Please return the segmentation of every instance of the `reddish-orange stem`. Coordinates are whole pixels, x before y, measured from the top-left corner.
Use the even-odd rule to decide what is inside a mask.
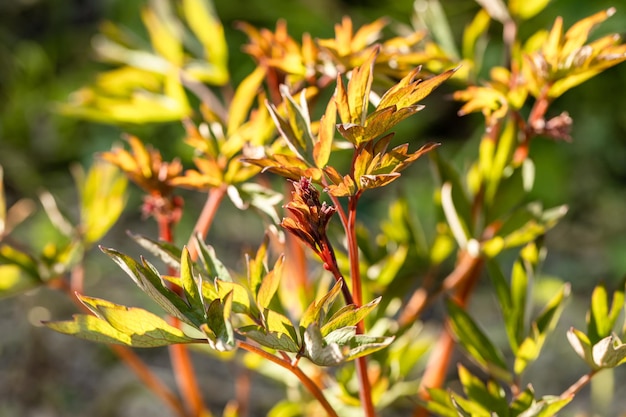
[[[227,185],[224,184],[219,187],[210,189],[207,199],[200,215],[193,230],[193,233],[188,242],[188,250],[191,259],[195,261],[198,255],[195,243],[195,236],[199,235],[203,238],[205,238],[211,226],[217,212],[217,210],[226,194],[227,189]]]
[[[440,388],[445,381],[447,371],[456,343],[448,325],[446,325],[442,332],[433,352],[429,360],[422,378],[418,394],[421,399],[426,400],[430,398],[427,389],[432,388]],[[483,262],[482,258],[475,257],[463,251],[460,256],[456,269],[444,280],[443,288],[456,288],[456,293],[454,299],[458,305],[465,308],[482,270]],[[424,417],[428,415],[428,411],[421,407],[419,407],[415,410],[414,417]]]
[[[350,261],[350,271],[352,287],[352,296],[354,303],[358,306],[362,306],[362,292],[359,263],[358,254],[358,245],[356,235],[356,219],[357,205],[360,193],[348,198],[348,227],[346,231],[348,244],[348,253]],[[371,388],[367,370],[367,360],[364,356],[356,359],[356,370],[360,386],[359,393],[360,400],[366,417],[374,417],[376,414],[372,399]],[[357,333],[364,333],[364,323],[360,321],[357,325]]]
[[[292,372],[303,384],[308,391],[315,397],[325,410],[330,417],[338,417],[336,412],[327,400],[319,387],[299,368],[291,364],[289,360],[282,359],[244,341],[237,341],[237,346],[240,348],[259,355],[264,358]]]

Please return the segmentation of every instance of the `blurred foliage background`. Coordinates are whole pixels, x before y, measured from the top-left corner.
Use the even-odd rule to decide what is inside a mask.
[[[190,150],[180,140],[184,132],[179,124],[116,127],[67,118],[55,113],[55,104],[67,100],[70,93],[93,80],[95,72],[107,66],[94,60],[90,42],[102,22],[109,20],[126,26],[145,38],[138,11],[147,0],[4,0],[0,2],[0,164],[4,168],[8,205],[24,197],[37,201],[37,194],[44,189],[52,191],[64,205],[61,209],[71,211],[76,196],[69,168],[72,164],[90,165],[96,152],[109,150],[124,132],[134,133],[161,150],[167,157],[179,156],[189,165]],[[543,273],[572,282],[574,293],[586,293],[601,279],[616,287],[626,272],[626,65],[618,65],[567,93],[552,106],[553,116],[566,109],[574,120],[572,144],[536,140],[531,151],[537,167],[536,197],[549,206],[568,203],[569,215],[547,236],[548,257]],[[108,416],[152,412],[154,416],[167,415],[114,360],[103,348],[31,326],[50,316],[69,316],[74,310],[70,302],[50,291],[41,290],[24,297],[0,301],[0,416]],[[274,27],[278,18],[287,20],[289,32],[298,40],[304,31],[320,37],[332,36],[334,24],[345,14],[350,15],[357,26],[385,15],[392,19],[391,29],[411,24],[413,0],[382,1],[364,0],[215,0],[215,7],[224,24],[230,49],[230,68],[235,84],[253,68],[253,61],[240,50],[247,37],[234,28],[234,21],[245,21],[257,27]],[[458,104],[451,101],[454,84],[447,85],[426,101],[426,108],[397,134],[420,143],[432,140],[443,142],[442,151],[463,165],[464,155],[474,151],[481,131],[482,115],[457,117]],[[617,13],[597,30],[596,36],[611,32],[626,34],[626,6],[615,0],[599,0],[582,4],[566,0],[552,1],[545,12],[520,27],[522,38],[551,25],[557,15],[563,16],[566,26],[608,6],[617,6]],[[138,296],[128,291],[132,284],[103,256],[95,252],[89,259],[86,290],[93,295],[116,294],[111,297],[121,303]],[[568,355],[577,366],[535,369],[537,393],[558,392],[580,375],[579,362],[565,341],[564,332],[556,332],[563,340],[551,341],[544,364],[561,355]],[[155,227],[140,220],[139,196],[133,196],[123,220],[106,238],[105,246],[124,247],[126,229],[154,235]],[[37,214],[16,231],[20,238],[41,249],[48,241],[60,238],[43,213]],[[458,42],[463,28],[480,7],[472,0],[441,1]],[[244,215],[232,209],[211,233],[216,241],[235,244],[248,241],[250,237],[237,235],[232,226],[246,220]],[[219,385],[206,386],[218,406],[230,396],[223,382],[234,370],[219,371],[209,359],[203,358],[198,364],[200,374],[212,374]],[[407,174],[423,173],[418,180],[399,185],[419,204],[419,198],[431,199],[432,181],[425,163]],[[486,57],[496,63],[502,55],[498,45],[502,27],[494,24],[491,29],[492,43]],[[582,322],[586,302],[571,303],[564,327]],[[188,212],[179,234],[182,243],[196,214],[193,194],[188,195]],[[369,200],[364,220],[387,211],[383,198]],[[158,350],[140,353],[166,375],[166,361]],[[272,395],[256,392],[271,405]],[[484,306],[487,321],[492,313]]]

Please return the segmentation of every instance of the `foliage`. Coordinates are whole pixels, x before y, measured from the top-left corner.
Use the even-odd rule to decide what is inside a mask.
[[[409,398],[417,404],[413,415],[474,416],[552,416],[562,409],[598,371],[625,363],[624,328],[615,330],[624,306],[623,287],[610,297],[604,284],[598,284],[591,295],[586,331],[571,328],[566,339],[591,370],[562,394],[537,396],[531,384],[523,385],[524,372],[539,357],[546,340],[558,322],[571,289],[564,281],[543,306],[533,306],[532,288],[546,254],[542,238],[568,212],[565,206],[548,208],[528,197],[536,180],[530,145],[536,139],[570,140],[571,117],[565,112],[550,116],[552,103],[563,93],[626,59],[626,47],[615,34],[589,41],[590,31],[616,12],[613,8],[589,16],[564,31],[562,18],[556,18],[551,29],[518,39],[518,25],[541,12],[548,2],[487,2],[465,29],[459,53],[435,9],[418,17],[432,32],[421,30],[384,40],[385,18],[355,29],[349,16],[336,25],[334,39],[315,39],[307,33],[300,42],[290,36],[282,20],[273,32],[243,23],[239,26],[249,39],[244,48],[258,66],[237,85],[231,86],[225,32],[210,2],[202,0],[183,0],[177,8],[166,1],[154,1],[140,13],[150,39],[149,50],[118,26],[107,24],[94,43],[99,56],[115,66],[58,108],[64,114],[118,125],[181,121],[194,154],[194,168],[185,168],[179,160],[165,161],[161,153],[135,136],[127,136],[128,150],[118,147],[101,154],[87,173],[76,171],[78,219],[67,218],[49,192],[40,193],[42,207],[65,239],[48,244],[40,254],[14,242],[9,233],[22,218],[7,203],[0,188],[0,296],[13,296],[41,285],[65,291],[84,312],[69,320],[44,323],[52,330],[109,345],[178,416],[211,416],[200,394],[187,345],[202,345],[209,354],[235,361],[285,383],[285,377],[269,371],[250,355],[275,364],[298,379],[303,389],[276,405],[269,415],[374,415]],[[100,247],[163,312],[165,318],[139,307],[128,307],[82,294],[82,273],[86,254],[109,230],[125,209],[127,178],[144,192],[142,213],[158,223],[159,238],[129,234],[147,255],[162,262],[162,268],[147,258],[136,259],[113,248]],[[444,83],[456,86],[455,100],[462,102],[459,115],[482,112],[485,126],[474,157],[463,171],[437,150],[439,143],[394,143],[399,123],[425,109],[421,102]],[[432,200],[437,216],[434,236],[424,237],[405,198],[393,201],[377,232],[356,221],[361,197],[400,179],[407,168],[428,154],[438,182]],[[255,211],[267,225],[265,237],[256,252],[246,256],[245,271],[228,268],[205,238],[225,197],[239,209]],[[467,305],[485,270],[502,316],[506,347],[489,336]],[[182,391],[180,397],[163,390],[157,377],[126,348],[173,346],[169,354]],[[187,245],[175,246],[172,234],[184,211],[183,187],[208,196]],[[490,25],[502,27],[507,51],[502,66],[487,68],[488,80],[478,82]],[[421,330],[424,310],[443,298],[447,309],[437,342]],[[462,393],[453,391],[445,377],[456,343],[463,349],[466,360],[456,366]],[[509,274],[503,273],[503,255],[517,253]],[[283,195],[276,176],[293,184],[291,195]],[[236,407],[226,409],[223,415],[237,415]]]

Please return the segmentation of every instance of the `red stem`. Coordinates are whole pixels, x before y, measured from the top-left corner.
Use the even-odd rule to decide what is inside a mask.
[[[359,263],[358,246],[356,235],[356,217],[358,200],[360,196],[360,191],[348,198],[348,217],[346,233],[348,244],[348,253],[350,261],[350,271],[352,287],[352,295],[355,305],[362,306],[362,292]],[[366,417],[374,417],[376,414],[372,399],[371,386],[367,371],[367,361],[365,355],[356,359],[356,371],[360,386],[359,393],[360,400]],[[357,333],[364,334],[364,324],[362,321],[357,324]]]
[[[315,397],[325,410],[330,417],[338,417],[338,415],[325,397],[321,390],[301,369],[294,365],[288,360],[277,357],[255,346],[242,341],[237,341],[237,346],[240,348],[256,354],[292,372],[303,384],[311,394]]]

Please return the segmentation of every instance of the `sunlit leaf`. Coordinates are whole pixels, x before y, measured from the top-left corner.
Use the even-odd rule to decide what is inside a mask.
[[[510,0],[508,3],[509,10],[513,16],[525,20],[529,19],[533,17],[542,11],[548,4],[550,0]]]
[[[181,343],[190,343],[197,342],[197,340],[186,336],[182,331],[168,324],[164,320],[145,310],[118,305],[104,300],[80,296],[80,300],[93,311],[97,314],[97,316],[83,315],[75,315],[71,321],[50,322],[44,323],[50,328],[59,332],[85,339],[102,343],[111,343],[122,344],[135,347],[155,347]]]
[[[204,77],[204,80],[219,85],[225,84],[229,80],[228,67],[228,49],[222,24],[215,15],[211,1],[207,0],[184,0],[182,3],[185,19],[194,34],[204,47],[205,58],[211,65],[210,77]]]
[[[341,328],[355,326],[360,322],[380,303],[381,297],[379,297],[364,305],[359,307],[358,307],[353,304],[346,305],[335,313],[321,328],[322,335],[325,336],[332,332]]]
[[[283,273],[284,255],[277,260],[277,261],[273,269],[266,274],[261,283],[256,297],[257,303],[260,309],[263,309],[268,307],[276,291],[278,290]]]
[[[195,275],[194,270],[188,249],[184,247],[181,255],[180,276],[181,287],[182,287],[185,298],[190,307],[196,310],[199,314],[203,315],[205,311],[205,307],[201,289],[202,283],[199,277]]]
[[[333,286],[330,291],[323,296],[320,300],[315,301],[309,305],[307,309],[300,319],[299,328],[303,334],[310,324],[316,323],[320,327],[330,307],[341,292],[342,281],[337,281]]]
[[[244,122],[253,103],[259,89],[266,74],[266,67],[259,66],[242,81],[238,86],[229,108],[229,115],[227,131],[227,135],[232,135]],[[204,28],[203,33],[208,33]],[[200,1],[198,0],[190,0],[193,1]]]
[[[611,335],[617,320],[624,308],[624,293],[621,289],[613,294],[613,300],[609,307],[609,297],[605,285],[602,283],[596,286],[593,291],[591,297],[591,303],[587,318],[588,324],[587,336],[589,337],[591,343],[596,343],[605,338]]]
[[[84,182],[76,180],[81,198],[81,228],[87,243],[94,243],[104,236],[120,216],[126,204],[126,189],[127,181],[117,168],[110,164],[96,161],[90,169]]]
[[[186,323],[197,326],[204,323],[204,317],[191,310],[189,306],[173,291],[166,287],[163,280],[154,267],[144,260],[141,264],[130,257],[110,248],[101,248],[101,250],[112,258],[131,278],[137,285],[142,290],[166,311],[173,316],[178,318]]]

